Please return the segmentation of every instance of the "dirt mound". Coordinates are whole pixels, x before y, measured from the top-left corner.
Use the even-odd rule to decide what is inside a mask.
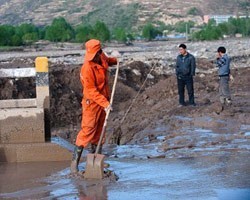
[[[206,58],[197,58],[196,61],[196,63],[199,68],[199,69],[206,70],[213,69],[214,67],[214,61],[210,61]]]
[[[81,119],[81,111],[82,89],[79,77],[79,74],[81,66],[71,66],[62,64],[60,65],[53,65],[49,67],[50,94],[51,124],[53,128],[79,126]],[[121,67],[119,76],[119,80],[115,95],[114,108],[116,108],[118,104],[128,101],[133,98],[147,76],[150,70],[150,66],[138,61],[139,62],[133,62]],[[1,90],[0,95],[0,99],[9,99],[34,98],[36,97],[35,88],[35,78],[9,79],[4,78],[0,80],[0,86]],[[161,77],[151,72],[156,76],[152,76],[150,81],[147,82],[145,86],[147,87],[156,83]],[[109,83],[111,89],[113,82],[115,69],[111,69]],[[10,67],[13,65],[9,64],[4,67]]]
[[[80,66],[74,66],[72,67],[60,65],[50,67],[50,94],[51,100],[50,98],[51,118],[51,124],[54,128],[58,127],[75,126],[79,123],[81,115],[81,107],[82,93],[82,89],[79,77]]]
[[[11,79],[4,78],[0,79],[0,99],[19,99],[34,98],[36,97],[35,90],[35,78],[29,78]]]
[[[128,64],[121,67],[113,105],[114,109],[110,117],[107,132],[108,138],[108,142],[121,144],[142,142],[147,138],[153,138],[158,135],[167,134],[171,134],[171,130],[177,130],[177,127],[182,126],[174,117],[181,116],[196,118],[203,116],[211,116],[218,119],[227,117],[232,118],[239,122],[245,123],[249,118],[249,102],[245,100],[249,93],[249,88],[246,83],[250,83],[249,76],[250,72],[249,68],[240,68],[231,71],[236,80],[231,85],[233,97],[233,105],[229,108],[222,110],[220,104],[218,104],[218,77],[216,72],[207,74],[203,73],[199,73],[195,76],[194,80],[196,107],[178,107],[178,95],[175,75],[164,75],[154,70],[149,74],[152,68],[157,67],[157,64],[151,65],[137,61]],[[73,142],[80,127],[81,115],[82,86],[79,79],[80,65],[52,65],[50,68],[50,96],[51,122],[53,134],[58,135]],[[10,80],[4,79],[0,79],[0,99],[19,98],[31,98],[35,97],[35,81],[29,77],[25,79],[14,79]],[[123,117],[136,96],[139,90],[147,77],[147,82],[138,97],[122,124],[120,124]],[[197,61],[199,66],[202,65],[205,70],[211,68],[211,62],[202,59]],[[111,89],[113,83],[115,68],[111,68],[109,82]],[[117,128],[122,131],[116,133]]]

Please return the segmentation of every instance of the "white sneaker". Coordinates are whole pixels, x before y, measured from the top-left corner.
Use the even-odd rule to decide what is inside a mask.
[[[221,104],[225,104],[225,98],[224,97],[220,97],[220,102]]]
[[[226,103],[229,105],[233,104],[232,103],[231,99],[226,98]]]

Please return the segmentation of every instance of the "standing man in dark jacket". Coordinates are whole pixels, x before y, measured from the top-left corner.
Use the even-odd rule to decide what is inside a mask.
[[[178,88],[179,100],[179,104],[183,106],[185,106],[186,105],[185,100],[185,85],[186,87],[188,92],[189,100],[189,105],[195,106],[194,96],[193,77],[195,74],[196,65],[195,58],[193,55],[188,52],[187,52],[186,48],[187,48],[185,44],[181,44],[180,43],[179,48],[180,55],[177,56],[176,67],[176,72]]]

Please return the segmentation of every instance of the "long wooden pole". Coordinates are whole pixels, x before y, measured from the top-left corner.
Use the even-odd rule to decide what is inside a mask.
[[[110,113],[110,109],[109,109],[106,114],[104,123],[101,134],[100,139],[99,139],[97,147],[95,153],[95,158],[96,156],[99,151],[101,144],[104,134],[104,133],[106,129],[108,118]],[[115,76],[114,83],[112,89],[111,97],[110,102],[110,106],[112,107],[114,96],[115,91],[118,78],[119,68],[119,62],[118,60],[117,67],[117,68]]]

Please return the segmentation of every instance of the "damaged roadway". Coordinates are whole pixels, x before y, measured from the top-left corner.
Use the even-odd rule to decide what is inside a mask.
[[[250,195],[249,157],[250,141],[250,77],[249,56],[234,58],[231,71],[235,81],[230,83],[232,95],[232,105],[221,110],[218,94],[218,77],[214,66],[210,59],[197,57],[198,72],[194,79],[196,107],[178,107],[178,98],[176,80],[171,63],[167,67],[153,56],[138,60],[127,60],[121,67],[114,103],[114,110],[110,116],[107,133],[107,140],[104,150],[107,160],[118,177],[118,181],[111,180],[100,183],[92,183],[83,181],[79,178],[74,178],[69,175],[69,162],[40,164],[30,163],[11,164],[1,163],[0,186],[0,198],[43,199],[49,199],[53,198],[62,199],[86,198],[95,199],[248,199]],[[81,89],[79,79],[80,64],[57,63],[50,64],[50,89],[51,95],[52,135],[61,137],[72,144],[80,127],[81,107]],[[12,98],[14,93],[15,98],[32,97],[35,93],[33,89],[34,80],[17,80],[14,85],[5,80],[1,80],[1,98]],[[152,67],[156,68],[149,77],[145,86],[122,124],[119,123]],[[32,64],[32,58],[25,57],[21,59],[17,59],[1,62],[1,67],[7,66],[12,67],[17,63]],[[112,84],[115,71],[112,67],[110,74],[110,87]],[[14,183],[13,178],[6,182],[6,175],[13,174],[14,179],[19,179]],[[29,175],[25,168],[36,171],[36,175]],[[84,169],[84,161],[80,166],[80,170]],[[50,166],[47,170],[43,169],[45,165]],[[120,132],[116,132],[118,127],[122,128]],[[146,44],[150,47],[150,43]],[[188,46],[192,46],[191,42]]]

